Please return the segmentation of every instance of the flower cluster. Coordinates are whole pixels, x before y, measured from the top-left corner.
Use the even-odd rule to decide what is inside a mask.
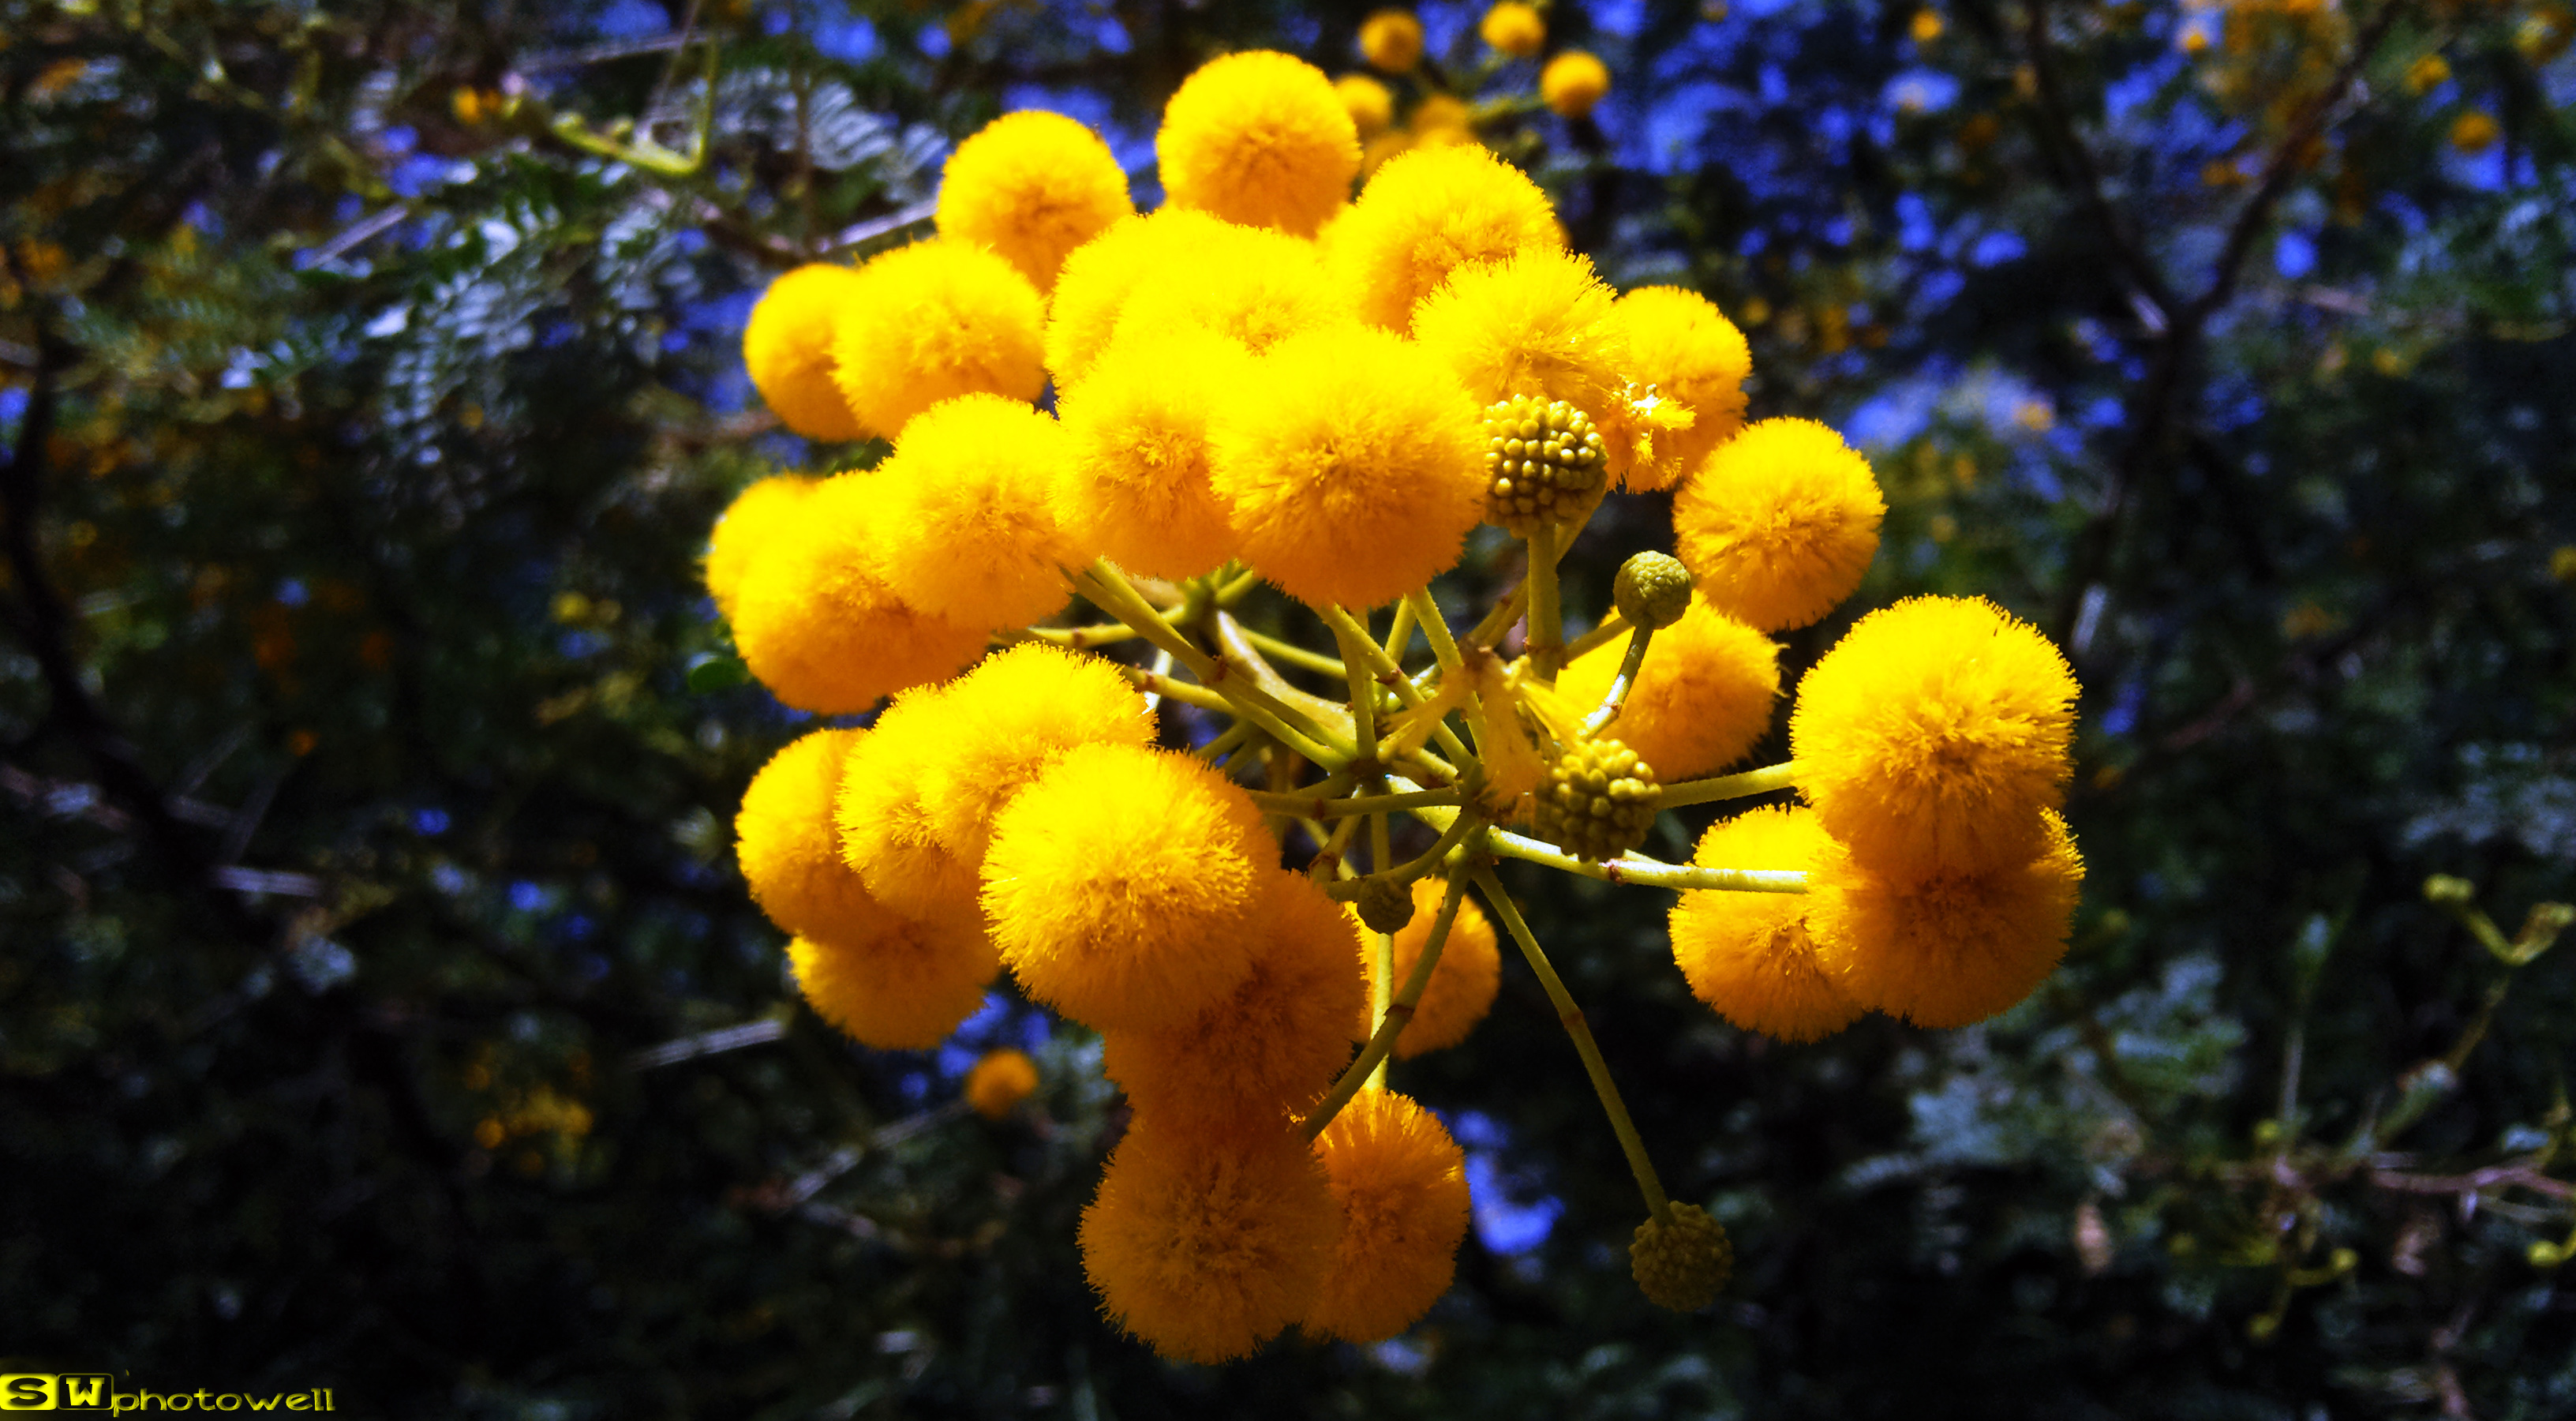
[[[1616,292],[1566,241],[1546,193],[1481,145],[1418,145],[1364,171],[1347,89],[1291,55],[1250,51],[1209,62],[1172,96],[1157,143],[1166,201],[1139,215],[1108,146],[1070,119],[1008,114],[960,146],[944,175],[934,239],[775,282],[744,335],[753,379],[782,421],[816,439],[890,441],[873,469],[753,484],[714,529],[705,577],[750,670],[788,705],[872,723],[817,730],[783,749],[747,790],[737,822],[742,867],[816,1011],[865,1044],[922,1048],[947,1036],[1005,969],[1026,996],[1093,1030],[1134,1112],[1079,1229],[1086,1269],[1108,1315],[1167,1355],[1209,1362],[1244,1355],[1284,1329],[1367,1342],[1401,1332],[1444,1292],[1469,1213],[1460,1150],[1433,1115],[1386,1085],[1386,1064],[1463,1041],[1496,998],[1499,922],[1559,1010],[1646,1201],[1632,1256],[1649,1297],[1685,1309],[1715,1297],[1732,1254],[1716,1221],[1665,1196],[1575,1004],[1492,869],[1498,856],[1684,891],[1671,923],[1676,959],[1695,992],[1741,1026],[1808,1040],[1875,1008],[1941,1026],[1991,1015],[2027,994],[2062,951],[2080,868],[2062,820],[2073,681],[2040,634],[1982,601],[1916,598],[1864,617],[1798,688],[1790,763],[1716,778],[1762,738],[1781,692],[1776,632],[1816,623],[1858,588],[1884,507],[1867,462],[1822,424],[1745,417],[1746,342],[1711,302],[1675,287]],[[1670,491],[1678,557],[1645,552],[1621,569],[1614,616],[1568,642],[1555,564],[1597,505],[1614,492]],[[1526,545],[1521,586],[1462,632],[1429,591],[1486,520]],[[1794,789],[1808,801],[1721,821],[1687,866],[1636,854],[1661,809]],[[1332,648],[1303,647],[1257,628],[1265,584],[1322,620]],[[975,1108],[1002,1117],[1034,1082],[1024,1060],[979,1067]],[[1498,53],[1535,54],[1545,31],[1529,6],[1499,5],[1483,29]],[[1365,43],[1380,69],[1407,69],[1420,38],[1378,16]],[[1074,594],[1109,620],[1067,620]]]

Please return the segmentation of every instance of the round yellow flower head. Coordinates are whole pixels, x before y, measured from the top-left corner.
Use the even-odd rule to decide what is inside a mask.
[[[1820,966],[1807,924],[1812,895],[1690,890],[1682,894],[1668,921],[1673,954],[1694,995],[1736,1026],[1791,1042],[1814,1041],[1845,1028],[1862,1013]],[[1763,806],[1716,823],[1701,839],[1692,862],[1701,867],[1811,871],[1832,843],[1810,809]]]
[[[834,334],[838,316],[863,290],[855,268],[820,262],[799,267],[776,278],[754,306],[743,333],[744,359],[752,382],[772,411],[793,432],[815,440],[848,441],[866,435],[833,379]]]
[[[1167,1357],[1209,1364],[1242,1357],[1307,1314],[1335,1263],[1342,1223],[1323,1161],[1285,1124],[1215,1135],[1168,1127],[1141,1111],[1109,1158],[1096,1196],[1082,1216],[1078,1237],[1085,1270],[1106,1317]]]
[[[1779,647],[1766,636],[1695,597],[1680,621],[1654,634],[1640,672],[1608,731],[1637,752],[1667,784],[1715,772],[1745,756],[1769,727],[1780,687]],[[1556,688],[1571,704],[1588,709],[1601,703],[1621,664],[1627,644],[1617,640],[1577,657],[1560,675]]]
[[[1251,1119],[1282,1120],[1325,1093],[1353,1055],[1350,1025],[1366,1004],[1359,933],[1343,910],[1302,874],[1270,875],[1249,927],[1252,967],[1242,982],[1182,1025],[1155,1031],[1105,1032],[1102,1071],[1128,1093],[1138,1109],[1170,1127],[1197,1132],[1222,1130]]]
[[[969,1069],[964,1085],[964,1097],[971,1108],[988,1120],[999,1121],[1006,1118],[1035,1091],[1040,1079],[1035,1062],[1025,1051],[1006,1047],[986,1051]]]
[[[735,616],[735,596],[744,577],[776,535],[798,523],[805,499],[821,486],[817,480],[783,475],[760,479],[744,488],[721,514],[710,534],[703,577],[720,615],[730,622]]]
[[[1226,220],[1307,237],[1347,198],[1361,158],[1355,121],[1328,77],[1307,62],[1275,51],[1246,51],[1219,57],[1193,72],[1169,100],[1156,144],[1161,176],[1172,206],[1206,211]]]
[[[1775,418],[1755,422],[1714,452],[1681,486],[1672,505],[1680,557],[1711,604],[1763,631],[1776,631],[1814,623],[1855,590],[1875,553],[1885,504],[1867,462],[1826,425],[1800,418]]]
[[[1228,224],[1186,251],[1170,254],[1156,278],[1136,287],[1118,318],[1112,343],[1140,333],[1159,333],[1187,325],[1216,330],[1258,354],[1287,336],[1348,319],[1347,304],[1327,278],[1316,244],[1266,229]]]
[[[1310,1334],[1365,1344],[1393,1338],[1426,1313],[1452,1282],[1456,1250],[1470,1221],[1470,1199],[1460,1149],[1437,1118],[1407,1096],[1369,1087],[1353,1097],[1316,1140],[1343,1222],[1335,1264],[1300,1327]]]
[[[1423,146],[1392,158],[1376,171],[1347,216],[1334,225],[1327,263],[1363,320],[1391,331],[1409,331],[1417,305],[1459,269],[1477,262],[1499,261],[1524,251],[1553,251],[1563,248],[1562,233],[1546,195],[1525,175],[1478,145]]]
[[[1123,567],[1144,575],[1177,580],[1208,572],[1236,554],[1236,539],[1211,485],[1211,412],[1227,394],[1251,381],[1258,365],[1240,342],[1205,327],[1190,326],[1166,331],[1138,330],[1117,342],[1058,402],[1068,450],[1052,487],[1055,514],[1072,546],[1097,549]]]
[[[1050,301],[1045,336],[1045,360],[1061,391],[1074,385],[1108,344],[1129,298],[1140,285],[1159,279],[1172,263],[1221,238],[1231,225],[1205,213],[1167,206],[1148,215],[1123,218],[1068,256]]]
[[[1500,964],[1495,930],[1472,898],[1463,896],[1440,957],[1410,1020],[1400,1030],[1393,1053],[1403,1060],[1459,1044],[1489,1012],[1499,988]],[[1446,885],[1437,877],[1418,879],[1409,887],[1415,915],[1394,937],[1393,985],[1398,988],[1409,977],[1428,941]],[[1366,957],[1374,994],[1374,949]],[[1363,1009],[1358,1030],[1364,1036],[1369,1026]]]
[[[1587,51],[1569,50],[1557,55],[1541,70],[1540,95],[1549,108],[1564,118],[1578,120],[1588,117],[1611,89],[1610,74],[1601,60]]]
[[[959,145],[944,167],[935,217],[940,237],[992,249],[1010,261],[1042,292],[1052,288],[1067,254],[1134,209],[1125,175],[1107,144],[1087,126],[1062,114],[1028,109],[1000,116]]]
[[[889,584],[907,601],[955,621],[990,627],[1024,626],[1061,608],[1070,595],[1060,567],[1075,558],[1055,521],[1048,493],[1066,452],[1063,431],[1054,416],[995,394],[971,394],[938,404],[910,423],[879,471],[879,563]]]
[[[1388,130],[1392,126],[1394,105],[1392,94],[1383,83],[1366,75],[1352,74],[1335,81],[1334,87],[1353,123],[1358,137],[1365,142]]]
[[[749,783],[735,822],[738,860],[755,902],[776,926],[789,933],[829,932],[851,922],[866,922],[871,904],[863,884],[841,859],[831,805],[845,757],[865,731],[829,729],[811,732],[781,749]]]
[[[1072,749],[1012,799],[997,817],[982,872],[984,910],[1005,960],[1030,996],[1098,1029],[1150,1030],[1181,1027],[1240,984],[1252,969],[1252,912],[1268,879],[1278,873],[1276,848],[1243,790],[1187,757],[1130,745],[1094,744]]]
[[[2493,146],[2501,135],[2500,125],[2494,117],[2482,111],[2470,110],[2459,115],[2450,129],[2449,140],[2453,147],[2464,154],[2477,154]]]
[[[2040,854],[2029,862],[1980,872],[1904,880],[1873,872],[1846,848],[1829,843],[1816,865],[1808,919],[1817,961],[1848,998],[1933,1029],[1962,1027],[2009,1009],[2036,988],[2062,958],[2083,875],[2083,865],[2061,815],[2040,811]]]
[[[1479,407],[1433,357],[1399,338],[1355,324],[1290,336],[1263,358],[1258,376],[1219,407],[1214,422],[1213,488],[1238,534],[1242,553],[1274,585],[1310,603],[1365,607],[1391,600],[1456,563],[1466,534],[1481,518],[1485,483]]]
[[[1792,756],[1801,762],[1800,784],[1827,830],[1873,870],[1900,880],[2014,868],[2042,850],[2040,811],[2062,802],[2078,687],[2066,661],[2042,633],[1984,600],[1916,596],[1865,616],[1806,674],[1790,722]]]
[[[1399,75],[1410,73],[1419,63],[1424,49],[1424,33],[1419,21],[1409,10],[1383,9],[1370,14],[1363,22],[1359,32],[1359,49],[1369,65],[1385,73]]]
[[[1041,358],[1043,298],[1029,279],[1001,255],[963,242],[933,239],[883,253],[860,268],[861,281],[841,300],[835,320],[833,377],[865,432],[895,439],[914,416],[942,401],[970,393],[989,393],[1025,402],[1037,399],[1047,381]]]
[[[1674,1203],[1669,1224],[1651,1217],[1636,1230],[1631,1246],[1632,1274],[1647,1299],[1671,1311],[1692,1312],[1711,1305],[1732,1270],[1732,1247],[1724,1229],[1697,1204]]]
[[[985,628],[928,614],[901,600],[878,571],[875,474],[845,474],[827,480],[809,496],[797,520],[766,544],[736,590],[732,628],[736,645],[749,669],[780,701],[821,715],[863,712],[888,693],[944,678],[978,659],[987,641]]]
[[[1480,22],[1479,33],[1484,43],[1499,53],[1517,58],[1534,57],[1543,46],[1546,34],[1545,22],[1535,6],[1515,0],[1502,0],[1490,8]]]
[[[1409,118],[1408,131],[1413,143],[1425,146],[1474,143],[1473,110],[1466,102],[1452,95],[1436,93],[1424,96],[1416,105]]]
[[[947,686],[939,716],[945,749],[921,768],[919,794],[928,826],[940,845],[969,867],[980,867],[989,842],[992,820],[1008,800],[1066,752],[1082,744],[1149,745],[1156,725],[1142,695],[1107,661],[1033,642],[1002,650]]]
[[[1659,440],[1656,459],[1628,468],[1623,486],[1636,491],[1667,487],[1740,431],[1746,398],[1741,387],[1751,370],[1749,346],[1740,331],[1702,295],[1674,287],[1645,287],[1623,294],[1616,303],[1616,317],[1626,336],[1629,375],[1635,382],[1692,413],[1692,424]]]
[[[1519,395],[1566,401],[1590,414],[1605,409],[1624,387],[1628,350],[1621,323],[1614,316],[1614,293],[1599,280],[1588,257],[1535,246],[1494,261],[1461,267],[1415,308],[1412,320],[1413,338],[1447,364],[1474,397],[1488,403]]]
[[[881,908],[877,923],[866,931],[845,931],[826,938],[795,937],[789,945],[789,959],[801,992],[822,1018],[862,1044],[879,1049],[920,1050],[936,1046],[981,1005],[999,967],[995,954],[979,932],[955,923],[924,923]]]
[[[841,855],[878,899],[916,918],[972,924],[979,920],[976,867],[948,850],[935,833],[920,793],[925,775],[958,744],[950,733],[946,686],[931,686],[905,692],[881,714],[874,728],[845,760],[833,807]]]

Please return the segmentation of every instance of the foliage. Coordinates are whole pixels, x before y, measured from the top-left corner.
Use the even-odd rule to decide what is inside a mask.
[[[1005,1001],[941,1054],[858,1053],[797,1008],[728,856],[730,807],[794,718],[740,685],[689,570],[714,511],[772,461],[805,459],[748,399],[734,345],[751,293],[805,253],[862,251],[918,222],[946,145],[1003,108],[1048,103],[1101,125],[1138,171],[1161,97],[1217,48],[1269,42],[1349,68],[1363,6],[1015,3],[807,5],[0,4],[0,428],[7,445],[0,665],[0,1109],[10,1153],[0,1294],[17,1359],[171,1386],[334,1387],[387,1414],[1237,1413],[2556,1416],[2576,1405],[2576,1305],[2530,1246],[2566,1237],[2570,953],[2510,969],[2421,884],[2456,874],[2508,930],[2570,883],[2576,611],[2576,370],[2570,13],[2555,1],[2235,4],[1555,4],[1549,44],[1601,53],[1615,87],[1590,121],[1493,111],[1480,131],[1556,193],[1574,239],[1623,287],[1666,278],[1705,289],[1754,339],[1757,414],[1814,414],[1871,448],[1893,508],[1861,610],[1909,590],[1992,591],[2069,646],[2087,690],[2072,820],[2091,867],[2075,953],[2042,995],[1991,1026],[1930,1034],[1875,1020],[1820,1046],[1783,1047],[1727,1029],[1689,999],[1661,946],[1660,910],[1577,883],[1531,901],[1677,1198],[1699,1200],[1734,1233],[1740,1274],[1713,1315],[1655,1314],[1626,1279],[1627,1176],[1524,974],[1464,1051],[1398,1068],[1469,1147],[1480,1216],[1454,1293],[1408,1341],[1367,1352],[1284,1344],[1237,1368],[1167,1368],[1097,1322],[1069,1241],[1113,1122],[1087,1041]],[[976,1047],[1029,1044],[1044,1082],[1030,1109],[992,1126],[951,1104]],[[1576,548],[1569,606],[1599,613],[1616,551],[1661,539],[1664,508],[1635,498]],[[1472,72],[1475,12],[1423,7],[1441,73]],[[1841,631],[1794,640],[1792,675]]]

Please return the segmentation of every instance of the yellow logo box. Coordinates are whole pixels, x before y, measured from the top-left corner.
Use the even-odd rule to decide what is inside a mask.
[[[113,1377],[107,1373],[71,1374],[19,1373],[0,1375],[0,1411],[110,1411],[113,1394]]]

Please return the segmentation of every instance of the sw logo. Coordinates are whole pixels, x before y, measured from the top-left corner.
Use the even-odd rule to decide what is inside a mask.
[[[82,1374],[0,1373],[0,1411],[110,1411],[112,1403],[113,1376],[103,1373]]]

